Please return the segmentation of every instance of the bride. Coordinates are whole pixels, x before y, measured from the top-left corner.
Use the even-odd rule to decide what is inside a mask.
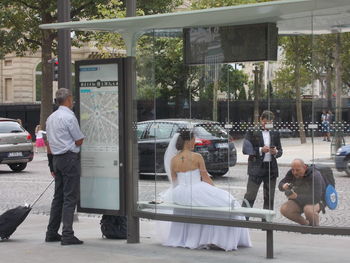
[[[170,142],[165,154],[164,159],[165,168],[172,185],[162,196],[163,200],[167,202],[172,202],[179,205],[188,206],[198,206],[235,207],[241,206],[230,193],[214,186],[212,181],[207,172],[203,157],[199,154],[192,151],[195,143],[195,139],[192,132],[187,129],[182,129],[180,133],[176,133]],[[251,247],[251,243],[248,229],[237,227],[216,226],[174,222],[171,222],[169,232],[162,245],[178,247],[197,248],[203,248],[218,247],[225,250],[236,250],[238,246],[242,246]],[[244,220],[243,216],[236,216],[231,218]]]

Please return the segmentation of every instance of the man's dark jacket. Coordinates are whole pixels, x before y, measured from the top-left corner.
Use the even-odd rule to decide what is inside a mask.
[[[293,190],[297,195],[297,199],[293,199],[299,204],[303,206],[307,204],[315,204],[319,203],[322,199],[324,186],[324,182],[322,176],[318,170],[308,167],[305,173],[304,177],[298,179],[293,175],[291,170],[289,170],[284,178],[280,182],[278,186],[280,191],[284,191],[283,186],[285,183],[289,183],[293,184]],[[314,193],[314,195],[311,194]]]
[[[258,126],[248,131],[246,134],[243,144],[242,152],[246,155],[249,155],[248,160],[248,175],[254,178],[258,177],[263,176],[262,168],[264,157],[265,157],[265,153],[260,154],[260,148],[264,146],[264,141],[262,131]],[[277,150],[277,154],[275,156],[271,155],[270,169],[270,178],[274,178],[278,177],[278,167],[276,159],[283,155],[283,150],[281,144],[279,132],[270,129],[270,145],[275,146]]]

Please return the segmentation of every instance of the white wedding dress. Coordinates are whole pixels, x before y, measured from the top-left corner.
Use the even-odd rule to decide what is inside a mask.
[[[248,229],[244,228],[195,224],[187,223],[171,222],[168,226],[167,236],[162,245],[177,247],[184,247],[193,249],[198,248],[205,248],[210,245],[214,245],[225,250],[236,250],[238,246],[251,247],[250,235]],[[170,188],[162,194],[163,201],[172,202],[176,204],[184,206],[223,207],[241,207],[231,194],[226,191],[201,181],[199,169],[191,171],[177,173],[177,185]],[[243,216],[233,216],[230,218],[245,220]],[[174,209],[173,214],[182,214]],[[202,212],[202,216],[207,215]]]

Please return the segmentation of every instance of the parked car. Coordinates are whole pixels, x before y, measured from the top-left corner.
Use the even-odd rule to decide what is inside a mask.
[[[139,157],[139,174],[146,174],[165,173],[164,166],[164,154],[171,139],[176,132],[182,128],[192,128],[195,136],[195,146],[194,151],[200,153],[203,157],[205,161],[206,167],[210,175],[215,176],[222,176],[228,172],[229,167],[234,166],[237,160],[237,155],[235,146],[230,135],[217,122],[201,120],[185,119],[161,119],[157,120],[145,121],[137,123],[137,130]]]
[[[345,171],[350,177],[350,145],[345,145],[338,149],[335,156],[335,166],[338,171]]]
[[[7,164],[13,171],[18,172],[23,171],[26,167],[28,162],[32,161],[33,157],[33,149],[32,138],[30,134],[17,122],[17,120],[5,118],[0,118],[0,164]]]

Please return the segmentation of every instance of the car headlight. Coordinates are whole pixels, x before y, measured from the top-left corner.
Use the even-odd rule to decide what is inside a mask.
[[[346,151],[343,151],[342,148],[339,148],[336,153],[337,156],[345,155],[346,153]]]

